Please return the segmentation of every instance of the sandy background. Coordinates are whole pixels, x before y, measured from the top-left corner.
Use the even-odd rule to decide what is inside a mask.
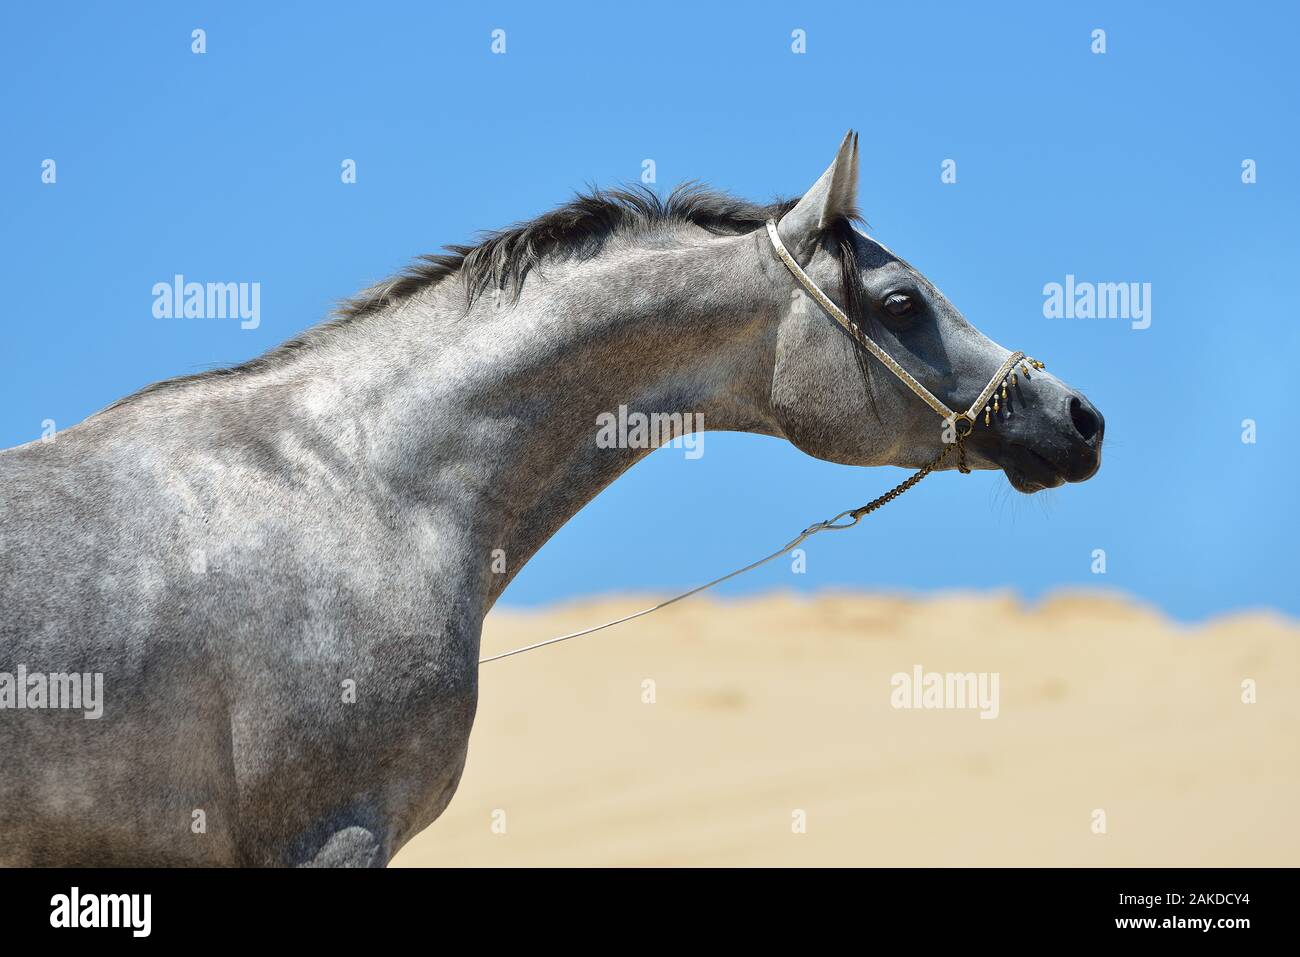
[[[1300,625],[1269,613],[1248,613],[1185,628],[1125,598],[1060,594],[1032,607],[1001,594],[915,598],[833,593],[812,599],[779,595],[744,601],[691,600],[603,634],[483,666],[478,716],[463,782],[447,813],[402,850],[393,865],[1300,865]],[[927,671],[1000,673],[1000,716],[982,721],[975,711],[895,710],[889,678],[918,664]],[[487,623],[483,648],[491,653],[589,625],[650,603],[636,596],[564,606],[537,613],[493,612]],[[1242,704],[1242,680],[1256,680],[1258,703]],[[1106,834],[1092,833],[1094,809],[1105,810]],[[796,809],[806,813],[806,833],[792,833]],[[642,703],[644,680],[654,681],[654,704]]]

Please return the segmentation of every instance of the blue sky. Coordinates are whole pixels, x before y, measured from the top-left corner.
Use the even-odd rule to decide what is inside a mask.
[[[427,251],[544,211],[586,184],[634,181],[653,158],[660,190],[694,177],[757,200],[803,191],[823,169],[847,127],[863,133],[861,201],[875,235],[934,280],[973,323],[1002,343],[1040,357],[1107,415],[1107,458],[1094,481],[1026,499],[1010,491],[1001,475],[937,476],[854,532],[815,541],[802,576],[779,564],[726,588],[732,595],[774,588],[1011,588],[1031,598],[1057,586],[1121,588],[1186,619],[1258,605],[1298,614],[1295,377],[1300,173],[1294,4],[743,4],[658,3],[650,5],[422,4],[25,4],[9,10],[0,40],[0,249],[6,300],[0,368],[0,445],[33,440],[47,418],[64,428],[148,381],[248,358],[323,318],[331,303]],[[871,499],[904,473],[831,466],[769,438],[708,434],[702,459],[660,449],[563,528],[506,592],[505,603],[532,604],[594,592],[684,588],[771,549],[810,522]],[[150,288],[173,276],[261,282],[262,324],[157,321]],[[1152,283],[1152,323],[1043,318],[1043,287],[1070,274],[1087,281]],[[358,183],[339,182],[343,159],[357,160]],[[207,30],[207,53],[191,53],[192,29]],[[491,31],[506,30],[506,54],[491,53]],[[41,183],[41,162],[57,161],[57,183]],[[943,160],[957,161],[957,183],[940,182]],[[1256,161],[1258,182],[1241,183],[1242,160]],[[1106,550],[1106,575],[1092,574],[1093,550]],[[806,30],[807,53],[790,51],[794,29]],[[1242,420],[1256,420],[1257,442],[1242,443]],[[1106,53],[1089,51],[1096,28],[1106,30]]]

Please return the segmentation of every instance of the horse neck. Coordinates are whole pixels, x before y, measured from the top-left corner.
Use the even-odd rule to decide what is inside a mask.
[[[391,490],[437,515],[438,528],[453,528],[470,568],[481,562],[484,612],[536,550],[588,501],[652,449],[601,447],[596,438],[602,415],[688,413],[706,429],[777,433],[768,404],[772,371],[776,290],[749,237],[737,237],[683,249],[619,249],[582,263],[549,263],[532,273],[516,303],[506,294],[485,293],[466,312],[463,288],[450,279],[421,297],[364,320],[355,337],[365,355],[338,350],[339,370],[386,369],[382,386],[366,388],[362,404],[346,413],[363,434],[386,437],[370,453],[369,471],[384,475]]]

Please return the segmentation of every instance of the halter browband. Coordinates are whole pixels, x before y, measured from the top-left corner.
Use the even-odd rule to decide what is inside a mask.
[[[1023,375],[1029,379],[1029,367],[1042,370],[1046,365],[1017,351],[1007,357],[966,412],[958,413],[949,408],[861,330],[811,279],[785,247],[779,235],[776,222],[769,218],[766,228],[775,251],[792,274],[820,307],[844,329],[856,344],[876,358],[913,392],[937,413],[960,436],[968,435],[973,430],[977,417],[982,409],[986,428],[991,423],[991,414],[1000,413],[1007,401],[1008,375],[1012,389],[1017,385],[1016,365],[1020,362]],[[957,424],[965,422],[964,430]]]

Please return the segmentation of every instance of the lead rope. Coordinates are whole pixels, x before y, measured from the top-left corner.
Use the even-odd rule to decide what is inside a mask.
[[[963,473],[967,473],[964,443],[965,435],[958,433],[954,442],[946,444],[934,460],[882,495],[859,508],[842,512],[832,518],[808,527],[786,545],[769,555],[724,575],[637,612],[588,628],[480,659],[479,664],[499,660],[554,644],[585,636],[650,614],[766,564],[788,553],[819,532],[844,530],[854,527],[863,518],[897,498],[920,482],[943,462],[955,446],[958,451],[958,467]]]

